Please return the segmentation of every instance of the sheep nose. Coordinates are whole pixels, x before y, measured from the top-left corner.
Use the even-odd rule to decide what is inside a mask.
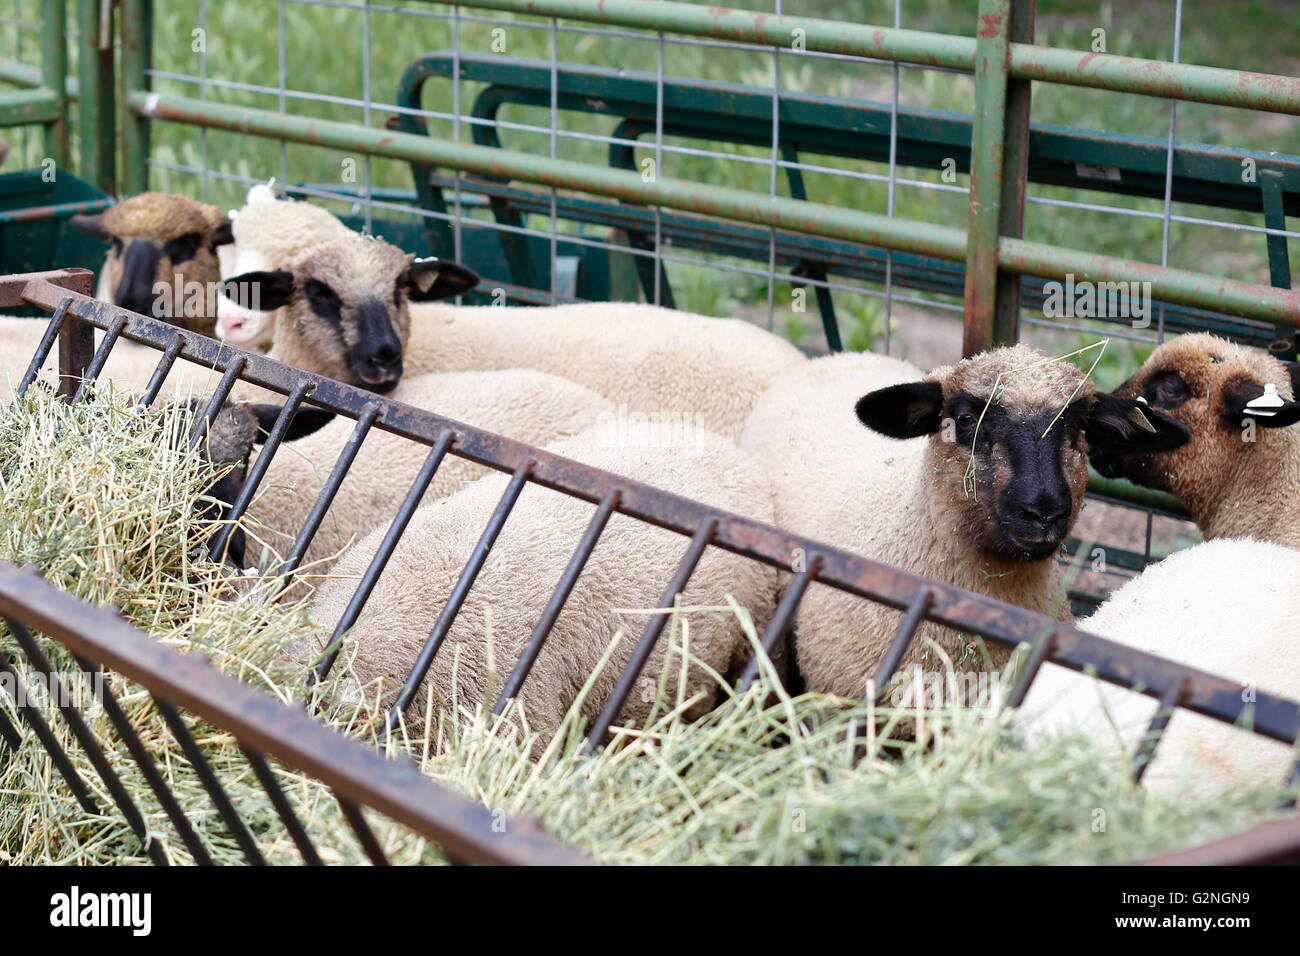
[[[400,349],[391,345],[385,344],[376,349],[367,359],[368,363],[378,371],[387,371],[391,369],[401,361],[401,353]]]
[[[1055,531],[1067,521],[1069,514],[1069,503],[1061,499],[1049,498],[1025,503],[1020,506],[1020,511],[1023,518],[1030,523],[1039,527],[1045,531]]]

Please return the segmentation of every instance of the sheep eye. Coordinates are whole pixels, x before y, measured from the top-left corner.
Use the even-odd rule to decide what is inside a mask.
[[[199,233],[190,233],[178,237],[166,243],[163,248],[163,252],[172,263],[181,263],[193,259],[196,255],[203,238]]]
[[[317,280],[310,280],[305,283],[304,291],[312,308],[317,314],[326,315],[338,313],[340,306],[340,300],[330,287],[324,283]]]
[[[1169,408],[1177,407],[1193,396],[1186,382],[1175,372],[1164,372],[1156,375],[1149,379],[1144,389],[1144,396],[1151,405]]]
[[[956,416],[956,422],[960,428],[969,428],[974,426],[976,422],[975,416],[969,412],[963,412]]]

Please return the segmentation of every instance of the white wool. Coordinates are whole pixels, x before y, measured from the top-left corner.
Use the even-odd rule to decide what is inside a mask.
[[[445,703],[454,691],[462,708],[491,703],[507,677],[591,518],[593,505],[529,484],[521,494],[425,683]],[[614,637],[622,640],[582,707],[587,716],[598,713],[648,620],[640,610],[655,607],[689,544],[686,537],[616,514],[611,518],[519,696],[532,727],[553,731]],[[350,686],[353,691],[383,677],[388,691],[403,681],[509,478],[494,474],[417,513],[351,636],[339,666],[352,657]],[[771,521],[766,483],[757,464],[728,440],[702,433],[692,448],[674,450],[610,442],[610,432],[597,428],[548,447],[556,453],[723,508]],[[770,567],[713,547],[707,551],[681,599],[683,607],[723,606],[728,594],[751,613],[760,634],[775,602],[776,574]],[[733,613],[697,610],[683,613],[690,653],[726,676],[748,659],[750,646]],[[318,593],[312,613],[324,645],[383,534],[377,530],[345,555]],[[622,720],[640,720],[647,715],[664,664],[665,632],[622,711]],[[698,715],[712,705],[716,686],[698,667],[688,677],[689,692],[703,695],[689,713]],[[676,687],[680,657],[668,674],[669,688]],[[491,639],[495,673],[489,673],[487,640]]]
[[[1300,552],[1273,543],[1227,538],[1204,543],[1166,557],[1120,588],[1094,614],[1080,623],[1081,629],[1250,687],[1300,702],[1300,642],[1295,635],[1296,620],[1300,620]],[[1145,785],[1165,792],[1185,784],[1200,792],[1211,790],[1240,791],[1266,783],[1283,784],[1300,751],[1273,740],[1182,709],[1174,714],[1144,778]],[[1059,734],[1075,731],[1132,755],[1159,707],[1155,699],[1053,664],[1044,664],[1022,706],[1020,719],[1036,746],[1051,747]]]

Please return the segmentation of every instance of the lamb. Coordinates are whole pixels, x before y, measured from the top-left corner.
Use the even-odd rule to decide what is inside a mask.
[[[523,491],[423,684],[442,706],[454,698],[461,707],[493,703],[592,516],[593,506],[530,483]],[[581,708],[587,718],[599,712],[646,623],[646,616],[626,610],[654,608],[688,546],[683,537],[616,513],[610,520],[518,698],[531,728],[554,732],[614,636],[622,637]],[[350,637],[342,661],[355,650],[350,676],[352,689],[373,699],[373,682],[381,678],[387,690],[404,680],[509,479],[499,474],[483,478],[446,499],[419,509]],[[648,484],[765,521],[772,517],[767,484],[756,462],[726,439],[700,431],[678,455],[650,445],[614,440],[610,429],[605,424],[549,446],[549,450]],[[713,547],[706,552],[680,599],[682,608],[722,607],[728,594],[751,613],[760,632],[771,613],[777,584],[774,569]],[[750,646],[734,615],[723,610],[683,610],[691,654],[725,677],[748,659]],[[379,529],[348,552],[318,593],[311,612],[324,647],[350,596],[357,576],[364,571],[384,532]],[[623,722],[643,721],[650,710],[670,635],[665,633],[619,715]],[[700,695],[688,711],[694,717],[710,707],[716,683],[696,665],[687,676],[686,696]],[[682,660],[678,654],[665,679],[675,694]]]
[[[346,236],[305,249],[292,262],[293,271],[245,274],[228,281],[223,287],[243,304],[286,309],[287,321],[276,322],[269,357],[306,370],[378,392],[391,391],[403,373],[403,352],[409,332],[408,301],[458,294],[478,282],[475,273],[460,266],[438,260],[416,260],[391,244],[350,232]],[[101,376],[136,390],[143,389],[160,357],[154,350],[125,343],[116,346]],[[218,375],[211,369],[183,360],[177,364],[163,393],[170,396],[210,390]],[[0,335],[13,335],[25,347],[3,371],[17,382],[44,328],[29,322],[26,330],[3,326]],[[246,401],[273,402],[280,396],[241,383],[231,397]]]
[[[267,184],[250,188],[245,206],[231,217],[233,245],[222,248],[230,253],[221,268],[221,276],[226,279],[247,273],[277,268],[293,260],[298,254],[312,246],[351,235],[351,230],[329,212],[307,202],[277,200]],[[275,314],[243,307],[223,295],[217,301],[216,334],[223,340],[244,348],[265,350],[272,345]]]
[[[713,318],[636,303],[593,303],[542,308],[462,307],[433,302],[413,304],[407,363],[410,373],[527,367],[568,377],[630,410],[620,414],[647,414],[681,427],[706,429],[735,440],[757,398],[775,377],[806,361],[801,352],[788,342],[744,320]]]
[[[1219,539],[1178,552],[1153,565],[1111,595],[1098,611],[1079,625],[1086,631],[1295,701],[1300,700],[1300,675],[1293,634],[1300,607],[1294,584],[1300,577],[1300,552],[1273,543],[1250,540]],[[1142,782],[1153,790],[1168,791],[1187,782],[1196,787],[1240,791],[1265,784],[1283,784],[1300,752],[1282,743],[1182,709],[1173,715]],[[1159,706],[1154,699],[1051,663],[1042,665],[1020,710],[1020,721],[1032,745],[1053,747],[1061,733],[1076,732],[1133,754]]]
[[[810,361],[775,382],[757,404],[746,425],[740,444],[762,463],[772,484],[778,526],[910,571],[1053,616],[1068,618],[1063,571],[1055,558],[1084,501],[1087,448],[1155,452],[1187,440],[1181,426],[1133,401],[1095,394],[1092,384],[1072,365],[1019,345],[991,351],[933,371],[920,382],[908,364],[869,354],[844,354]],[[900,621],[898,611],[813,583],[795,619],[794,655],[808,689],[850,697],[863,696]],[[901,664],[906,668],[929,658],[924,638],[935,640],[960,668],[982,669],[975,642],[938,625],[924,623]],[[994,666],[1006,661],[1007,649],[988,648]]]
[[[559,377],[529,370],[434,374],[404,378],[389,397],[538,446],[582,431],[612,414],[612,405],[589,390]],[[307,572],[324,575],[340,552],[373,529],[387,527],[429,453],[429,447],[375,428],[367,437],[300,566]],[[276,454],[249,510],[247,526],[276,554],[287,555],[355,422],[341,418]],[[443,498],[491,470],[450,453],[442,462],[423,500],[429,502]]]
[[[216,248],[231,241],[230,222],[218,209],[185,196],[148,192],[126,199],[100,214],[71,216],[70,225],[112,244],[99,276],[96,297],[136,312],[162,319],[187,329],[211,336],[214,327],[216,291],[220,278]]]
[[[1192,438],[1186,446],[1162,456],[1134,455],[1119,459],[1094,452],[1092,462],[1101,473],[1174,494],[1185,503],[1207,540],[1223,537],[1251,537],[1300,549],[1300,429],[1289,427],[1300,420],[1300,403],[1296,402],[1300,364],[1280,361],[1266,354],[1204,333],[1181,336],[1158,347],[1140,369],[1113,394],[1128,399],[1141,399],[1188,428]],[[1276,399],[1263,398],[1266,390],[1276,391]]]

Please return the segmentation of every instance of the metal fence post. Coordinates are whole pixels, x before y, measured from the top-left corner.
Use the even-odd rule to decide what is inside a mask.
[[[42,86],[54,96],[56,106],[54,119],[44,125],[44,148],[46,157],[53,160],[57,169],[63,169],[68,163],[69,149],[66,82],[67,78],[66,11],[65,0],[43,0],[41,37],[42,53]]]
[[[146,92],[148,87],[147,73],[152,39],[152,0],[124,0],[121,18],[123,103],[131,94]],[[134,195],[148,190],[148,171],[147,162],[150,147],[149,118],[136,110],[124,109],[122,129],[122,171],[121,178],[123,194]]]
[[[1013,28],[1018,42],[1033,36],[1033,0],[980,0],[975,63],[975,108],[973,120],[969,225],[967,240],[963,341],[963,354],[967,356],[1016,340],[1019,308],[1019,277],[1012,274],[1000,274],[998,258],[998,235],[1022,235],[1028,145],[1029,81],[1021,80],[1009,85],[1009,52]]]
[[[101,22],[101,8],[98,0],[78,0],[78,18],[79,40],[77,64],[80,84],[78,118],[79,148],[79,176],[111,195],[116,191],[116,139],[113,36],[111,7],[108,11],[108,23]],[[106,38],[108,42],[101,47],[101,38]]]

